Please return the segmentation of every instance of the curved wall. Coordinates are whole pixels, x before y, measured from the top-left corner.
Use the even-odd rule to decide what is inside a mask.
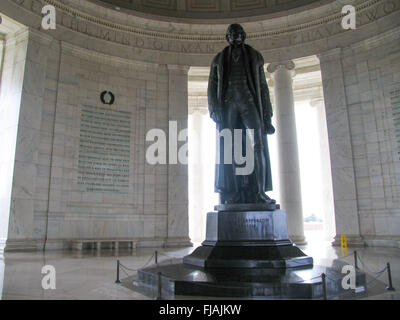
[[[213,55],[226,45],[225,36],[226,27],[233,21],[220,23],[209,21],[207,25],[201,24],[153,20],[128,14],[97,5],[87,1],[60,0],[6,0],[2,5],[2,10],[6,15],[35,29],[40,29],[41,21],[41,9],[46,3],[56,6],[58,29],[44,32],[54,38],[92,50],[121,57],[151,62],[203,66],[208,66]],[[341,11],[343,4],[339,1],[333,1],[315,8],[306,10],[299,7],[286,16],[266,15],[265,20],[242,23],[248,35],[248,43],[262,52],[267,63],[316,54],[338,47],[344,47],[397,27],[400,3],[394,0],[353,0],[347,2],[357,8],[357,30],[343,30],[340,24],[342,16]]]

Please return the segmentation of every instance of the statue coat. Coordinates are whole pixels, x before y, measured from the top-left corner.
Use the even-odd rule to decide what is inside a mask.
[[[261,54],[250,46],[245,44],[243,45],[242,50],[249,87],[253,95],[262,125],[269,121],[270,123],[273,114],[272,107],[270,100],[269,91],[264,72],[264,60]],[[219,132],[227,127],[224,120],[225,111],[229,106],[224,103],[225,98],[224,95],[226,91],[231,61],[231,46],[227,46],[223,51],[216,55],[212,62],[210,72],[208,87],[208,101],[210,114],[215,111],[221,111],[223,119],[222,123],[217,123],[217,131]],[[220,156],[220,164],[217,163],[215,169],[215,192],[220,193],[226,193],[235,192],[235,186],[234,179],[236,179],[233,166],[229,164],[224,164],[224,147],[222,141],[217,152]],[[266,173],[264,180],[264,192],[271,191],[272,187],[271,167],[270,162],[267,135],[265,132],[263,135],[264,154]],[[250,176],[239,176],[239,188],[250,188],[255,187],[254,171]],[[235,129],[244,128],[240,122]],[[242,141],[245,142],[245,129],[243,133]],[[242,146],[242,152],[244,153],[246,149]]]

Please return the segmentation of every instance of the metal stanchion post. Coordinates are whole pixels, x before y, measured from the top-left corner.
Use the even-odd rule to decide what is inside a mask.
[[[158,264],[158,253],[156,249],[155,252],[155,264]]]
[[[387,263],[387,267],[388,279],[389,284],[386,288],[386,290],[393,291],[395,291],[395,289],[392,284],[392,279],[391,274],[390,263]]]
[[[119,278],[120,264],[119,260],[117,260],[117,278],[115,282],[116,283],[121,283],[120,279]]]
[[[161,272],[158,272],[158,289],[157,300],[161,300],[162,298],[162,280],[161,276],[162,276]]]
[[[327,296],[326,283],[326,277],[325,273],[323,273],[321,274],[322,282],[323,299],[326,300],[327,300]]]
[[[354,261],[355,269],[359,269],[358,266],[357,255],[357,251],[354,251]]]

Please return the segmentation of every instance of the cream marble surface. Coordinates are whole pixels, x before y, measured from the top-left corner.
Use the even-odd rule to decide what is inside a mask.
[[[287,212],[289,234],[297,244],[304,244],[303,211],[301,199],[300,170],[296,128],[293,89],[293,79],[295,64],[291,61],[287,61],[280,64],[270,64],[267,69],[272,75],[274,82],[274,111],[276,120],[276,132],[278,144],[279,171],[279,179],[281,208]]]
[[[105,249],[99,253],[95,250],[84,251],[80,253],[69,251],[61,251],[26,253],[19,252],[7,253],[0,258],[0,291],[2,290],[2,299],[7,300],[32,299],[38,300],[57,299],[89,299],[104,300],[108,299],[127,300],[143,300],[148,298],[121,285],[115,284],[116,274],[116,260],[118,259],[126,266],[132,269],[138,269],[147,263],[152,256],[154,251],[150,249],[139,249],[135,251],[121,250],[117,252]],[[393,284],[396,289],[400,290],[400,250],[389,248],[366,248],[358,249],[358,253],[370,271],[378,271],[385,267],[387,262],[391,262]],[[310,237],[308,241],[309,245],[301,247],[307,255],[312,255],[316,264],[332,259],[343,258],[351,264],[353,263],[353,252],[349,249],[347,257],[342,257],[341,248],[332,247],[326,242],[322,242]],[[56,290],[43,290],[41,286],[41,268],[48,264],[56,267]],[[379,294],[367,297],[367,299],[400,299],[398,291],[385,293],[384,289],[387,283],[387,277],[385,273],[373,284]],[[172,249],[158,249],[159,262],[174,258],[179,258],[191,252],[193,248]],[[121,280],[127,277],[121,271]],[[179,299],[191,299],[192,297],[184,296]],[[128,271],[128,275],[135,275],[135,272]],[[195,297],[199,299],[203,297]]]

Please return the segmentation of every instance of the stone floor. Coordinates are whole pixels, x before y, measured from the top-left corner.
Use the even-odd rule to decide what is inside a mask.
[[[81,252],[67,251],[31,252],[9,252],[0,257],[0,292],[2,299],[150,299],[124,285],[115,284],[116,276],[116,262],[118,258],[123,265],[133,270],[121,271],[121,279],[133,279],[136,273],[134,270],[153,263],[153,257],[154,249],[121,250],[117,252],[105,249],[99,252],[92,250]],[[376,288],[373,293],[366,296],[360,296],[359,299],[400,299],[400,249],[392,248],[359,248],[357,252],[367,267],[366,272],[372,275],[372,272],[382,270],[390,261],[392,272],[393,284],[397,291],[390,292],[383,290],[387,284],[387,273],[383,273],[372,285]],[[331,247],[328,242],[313,242],[309,245],[300,247],[308,255],[313,256],[315,264],[322,259],[328,259],[343,258],[351,264],[353,263],[353,250],[348,248],[347,257],[343,257],[341,248]],[[41,285],[42,277],[41,270],[44,265],[53,265],[56,270],[56,290],[44,290]],[[159,262],[175,258],[180,258],[191,252],[194,248],[178,249],[158,249]],[[182,299],[191,299],[194,297],[178,297]]]

